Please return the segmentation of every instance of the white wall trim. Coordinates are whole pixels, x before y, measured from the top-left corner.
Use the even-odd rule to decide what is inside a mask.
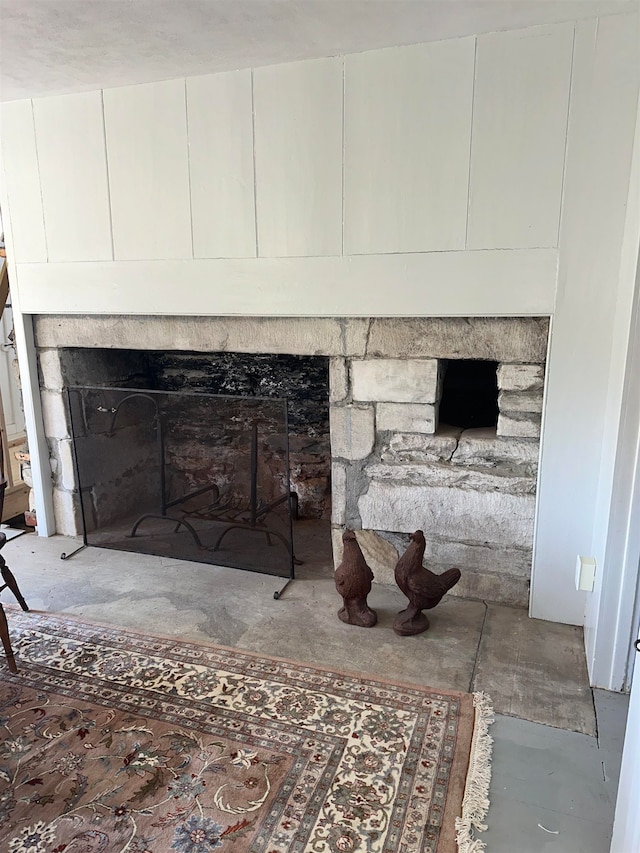
[[[614,321],[614,344],[611,360],[605,436],[598,489],[598,500],[592,552],[600,564],[594,592],[588,596],[585,618],[585,645],[591,684],[616,691],[623,689],[627,676],[630,640],[636,626],[632,626],[640,560],[640,528],[638,521],[640,510],[639,478],[640,474],[640,126],[640,104],[639,100],[628,199],[620,259],[617,309]]]
[[[556,283],[557,249],[527,249],[371,255],[330,257],[133,261],[17,265],[22,310],[27,313],[147,314],[283,316],[501,316],[547,315],[553,311]]]
[[[17,279],[13,248],[10,214],[3,169],[0,163],[0,204],[6,245],[14,324],[16,348],[20,369],[21,387],[27,437],[29,446],[38,535],[47,537],[54,534],[56,530],[53,506],[53,489],[49,457],[49,449],[45,436],[42,412],[32,317],[23,313],[15,283]]]

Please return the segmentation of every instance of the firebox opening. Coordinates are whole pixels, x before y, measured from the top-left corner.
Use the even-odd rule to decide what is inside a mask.
[[[61,367],[67,386],[97,385],[111,387],[147,389],[158,392],[183,392],[286,399],[288,404],[288,437],[291,487],[298,497],[300,519],[329,519],[331,514],[331,457],[329,427],[329,361],[328,357],[281,354],[253,354],[230,352],[214,352],[64,348],[60,350]],[[194,442],[193,450],[197,458],[201,431],[207,429],[206,424],[192,424],[189,430]],[[201,475],[194,462],[189,468],[193,482],[185,483],[185,488],[199,488]],[[278,435],[269,437],[270,446],[275,453],[284,452]],[[189,436],[184,435],[180,456],[187,456],[190,448]]]
[[[88,545],[245,569],[292,579],[296,562],[331,564],[331,455],[329,421],[329,358],[294,354],[70,348],[58,349],[60,369],[66,389],[67,413],[77,461],[75,476],[78,517]]]
[[[460,359],[445,361],[442,393],[439,411],[439,423],[466,429],[484,427],[497,427],[498,407],[497,362],[471,359]]]

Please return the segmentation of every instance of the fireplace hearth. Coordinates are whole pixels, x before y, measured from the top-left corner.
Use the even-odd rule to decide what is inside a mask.
[[[426,537],[425,564],[436,573],[456,565],[463,573],[454,594],[523,605],[528,602],[545,364],[549,323],[547,318],[343,318],[76,317],[67,315],[36,317],[35,328],[40,365],[45,429],[51,448],[55,506],[59,532],[75,535],[80,531],[79,491],[73,473],[69,416],[62,389],[80,384],[251,395],[270,393],[289,399],[292,489],[298,493],[302,517],[332,518],[334,562],[341,559],[341,536],[346,526],[353,529],[378,582],[393,582],[393,566],[415,529],[423,529]],[[475,427],[473,421],[454,423],[441,399],[447,373],[453,375],[462,363],[488,371],[495,414],[492,424]],[[190,456],[192,435],[184,434],[185,457]]]

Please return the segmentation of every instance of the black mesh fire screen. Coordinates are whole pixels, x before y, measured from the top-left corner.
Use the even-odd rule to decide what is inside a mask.
[[[176,392],[160,392],[127,388],[81,387],[69,388],[68,397],[75,453],[77,482],[81,498],[85,544],[258,571],[282,577],[293,578],[292,513],[296,512],[296,495],[290,491],[287,400]]]

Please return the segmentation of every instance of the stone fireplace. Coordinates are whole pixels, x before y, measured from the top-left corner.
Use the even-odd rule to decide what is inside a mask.
[[[291,461],[293,487],[300,493],[302,514],[320,519],[330,513],[334,560],[340,560],[341,535],[346,526],[353,528],[378,582],[393,582],[393,568],[412,531],[422,528],[427,542],[425,561],[436,572],[456,565],[463,573],[455,594],[520,605],[528,603],[545,364],[549,326],[548,318],[283,318],[41,315],[35,318],[45,430],[50,447],[57,532],[75,536],[81,532],[79,506],[64,389],[67,385],[138,383],[138,387],[183,388],[217,390],[210,377],[248,376],[246,362],[268,364],[268,381],[255,377],[243,386],[248,395],[271,383],[275,391],[294,398],[299,411]],[[478,420],[474,374],[464,372],[481,362],[489,381],[482,392],[490,420]],[[451,414],[450,397],[457,395],[464,414]],[[325,431],[327,406],[331,436]]]

